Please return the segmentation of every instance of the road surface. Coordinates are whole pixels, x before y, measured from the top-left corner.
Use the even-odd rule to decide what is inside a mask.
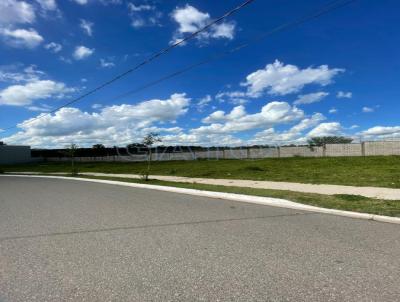
[[[0,177],[0,301],[233,301],[400,301],[400,226],[396,225],[264,206],[142,189],[67,180],[15,177]]]

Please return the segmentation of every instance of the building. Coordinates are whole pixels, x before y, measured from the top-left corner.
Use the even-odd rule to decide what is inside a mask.
[[[30,162],[32,161],[31,154],[31,150],[30,146],[19,146],[7,145],[2,142],[0,142],[0,164],[10,164],[25,163]]]

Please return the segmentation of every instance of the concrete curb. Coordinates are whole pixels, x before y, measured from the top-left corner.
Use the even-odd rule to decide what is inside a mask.
[[[282,199],[238,194],[218,192],[207,191],[174,187],[133,183],[119,181],[71,177],[42,175],[19,175],[15,174],[11,175],[4,175],[3,173],[2,177],[19,177],[42,178],[46,178],[72,180],[117,185],[128,187],[148,189],[183,194],[207,197],[256,204],[306,211],[339,216],[387,223],[400,224],[400,218],[363,213],[331,209],[323,208],[301,204]]]

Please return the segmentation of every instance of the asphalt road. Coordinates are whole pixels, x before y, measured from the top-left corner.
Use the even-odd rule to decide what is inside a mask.
[[[133,188],[68,180],[10,177],[0,177],[0,301],[243,301],[400,301],[400,226],[382,223],[257,205]]]

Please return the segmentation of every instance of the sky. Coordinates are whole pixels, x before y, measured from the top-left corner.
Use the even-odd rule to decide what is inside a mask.
[[[280,25],[293,21],[326,5],[329,0],[256,0],[232,16],[156,60],[92,95],[53,113],[48,113],[143,61],[152,54],[192,33],[239,4],[244,0],[215,1],[211,0],[31,0],[0,0],[0,140],[8,144],[18,144],[49,148],[62,147],[72,143],[83,147],[99,143],[109,146],[121,146],[140,141],[147,133],[158,132],[166,145],[250,145],[305,144],[311,137],[340,135],[359,140],[380,140],[400,138],[400,87],[398,83],[400,66],[399,0],[359,0],[316,19],[256,41],[257,37]],[[247,47],[150,87],[134,92],[137,88],[196,63],[234,48],[249,41]]]

